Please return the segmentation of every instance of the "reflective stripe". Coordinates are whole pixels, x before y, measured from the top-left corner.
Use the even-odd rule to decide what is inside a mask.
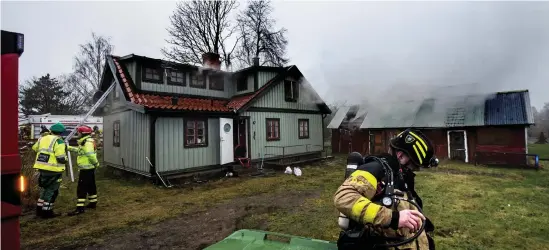
[[[356,169],[357,167],[357,165],[347,165],[347,169]]]
[[[52,153],[54,152],[53,148],[55,143],[56,142],[58,138],[56,136],[52,141],[48,147],[49,148],[43,149],[45,148],[39,149],[39,152]]]
[[[352,208],[352,210],[351,214],[357,221],[365,223],[373,223],[374,220],[377,214],[381,208],[381,206],[373,203],[369,200],[363,197],[360,197],[355,203]],[[366,206],[366,210],[363,216],[363,211]]]
[[[95,168],[95,166],[91,164],[87,164],[83,165],[79,165],[79,168],[82,169],[91,169]]]
[[[91,195],[87,198],[92,199],[93,198],[97,198],[97,195]]]
[[[63,172],[65,171],[65,167],[63,163],[59,166],[52,166],[56,164],[52,164],[40,162],[36,162],[33,168],[38,169],[55,172]]]
[[[78,207],[82,207],[86,205],[83,203],[77,203],[76,207],[77,206]]]
[[[36,161],[37,164],[52,166],[57,167],[63,167],[66,165],[64,164],[58,163],[56,164],[52,163],[48,163]]]
[[[366,171],[362,170],[355,170],[351,175],[351,177],[356,177],[360,176],[364,178],[375,188],[377,188],[377,179],[370,173]]]
[[[366,210],[364,217],[364,221],[368,222],[369,223],[373,223],[374,220],[381,208],[381,206],[373,203],[370,203]]]
[[[84,202],[87,200],[85,199],[77,199],[78,202]]]
[[[97,199],[89,199],[89,202],[97,202]]]
[[[428,148],[424,140],[415,134],[416,133],[411,132],[409,133],[413,136],[424,146],[426,152],[428,149]]]
[[[418,147],[423,156],[424,159],[426,156],[426,154],[422,147],[420,146],[419,142],[416,141],[416,144]]]
[[[419,153],[417,148],[416,145],[413,145],[413,148],[416,154],[418,159],[419,159],[420,164],[422,164],[423,161],[423,157],[421,157],[420,153]]]

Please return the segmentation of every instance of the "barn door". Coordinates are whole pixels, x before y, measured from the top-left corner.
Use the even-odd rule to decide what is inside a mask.
[[[233,141],[233,119],[224,118],[220,118],[220,164],[225,164],[229,163],[234,162],[234,156],[233,152],[234,148]]]
[[[448,132],[449,154],[449,158],[452,160],[457,160],[461,161],[468,162],[467,151],[467,147],[466,136],[465,131],[450,131]]]

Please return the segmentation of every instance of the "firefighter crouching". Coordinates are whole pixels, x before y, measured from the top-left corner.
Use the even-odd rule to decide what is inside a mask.
[[[38,169],[39,173],[39,186],[41,190],[36,209],[36,215],[43,218],[51,218],[59,216],[59,214],[54,213],[54,204],[59,192],[59,188],[62,181],[62,174],[65,170],[65,163],[67,162],[66,151],[66,145],[60,135],[65,131],[65,127],[60,122],[51,126],[50,130],[51,134],[40,137],[38,141],[34,144],[32,148],[37,154],[33,168]]]
[[[79,147],[68,146],[69,151],[77,153],[77,163],[79,171],[79,177],[77,189],[77,200],[76,209],[67,215],[72,216],[77,215],[85,212],[86,197],[89,203],[86,208],[95,208],[98,200],[95,179],[95,169],[100,165],[97,159],[95,142],[91,135],[93,131],[89,126],[80,126],[77,131],[80,138],[77,142]]]
[[[420,209],[423,205],[415,189],[415,175],[411,170],[416,170],[420,167],[429,167],[438,165],[438,160],[434,155],[434,150],[432,144],[425,135],[418,131],[408,129],[391,140],[389,153],[376,156],[368,156],[363,158],[356,152],[349,155],[345,182],[337,190],[334,197],[334,204],[340,213],[339,224],[342,229],[338,242],[338,250],[371,249],[390,249],[386,247],[376,247],[384,244],[391,243],[387,238],[402,237],[406,239],[412,237],[422,225],[421,219],[426,220],[425,229],[415,240],[399,246],[394,249],[434,249],[434,242],[428,233],[434,231],[434,225],[409,202],[400,201],[394,210],[394,206],[384,207],[381,201],[384,197],[388,179],[386,175],[385,167],[381,164],[383,160],[393,173],[394,189],[404,192],[404,197],[415,201]]]

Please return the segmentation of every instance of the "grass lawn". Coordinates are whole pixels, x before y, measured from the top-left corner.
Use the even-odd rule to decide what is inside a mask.
[[[540,158],[545,159],[549,159],[549,144],[529,144],[528,147],[528,152],[532,154],[538,154]]]
[[[343,157],[303,168],[303,176],[299,177],[281,174],[268,178],[235,178],[216,181],[191,188],[163,189],[146,183],[119,178],[102,170],[98,175],[99,203],[101,208],[78,217],[61,217],[45,221],[36,219],[31,215],[22,216],[21,224],[23,249],[79,246],[83,244],[98,243],[113,237],[120,232],[145,229],[154,226],[157,222],[180,216],[184,213],[193,210],[206,211],[214,206],[221,206],[235,198],[263,194],[282,195],[288,192],[317,192],[316,197],[304,196],[302,204],[292,209],[266,211],[246,217],[239,223],[239,228],[258,228],[307,237],[336,241],[338,234],[337,213],[333,205],[333,194],[342,181],[345,166]],[[495,169],[448,163],[436,169],[417,172],[418,193],[422,196],[425,213],[434,222],[436,229],[435,240],[439,249],[542,249],[549,245],[549,215],[547,211],[549,200],[549,172],[545,170]],[[75,204],[75,183],[65,182],[66,187],[62,189],[56,205],[58,211],[66,212],[72,210]]]

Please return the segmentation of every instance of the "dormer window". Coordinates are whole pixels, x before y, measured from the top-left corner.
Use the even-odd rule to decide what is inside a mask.
[[[297,102],[297,101],[299,97],[299,86],[297,82],[296,81],[286,80],[284,82],[285,100],[289,102]]]
[[[194,72],[193,72],[191,81],[190,85],[191,87],[200,88],[206,88],[206,83],[204,75],[200,72],[198,71]]]
[[[156,68],[149,67],[145,67],[144,71],[143,72],[143,81],[157,83],[162,83],[163,81],[162,77],[162,73],[160,69]]]
[[[245,76],[241,76],[237,78],[237,92],[244,91],[248,90],[248,85],[247,78]]]
[[[210,79],[209,83],[210,87],[209,88],[213,90],[219,90],[223,91],[224,89],[224,81],[225,79],[223,74],[215,74],[210,76]]]
[[[181,71],[171,70],[173,71],[170,71],[168,80],[168,84],[171,85],[185,86],[185,73]]]

